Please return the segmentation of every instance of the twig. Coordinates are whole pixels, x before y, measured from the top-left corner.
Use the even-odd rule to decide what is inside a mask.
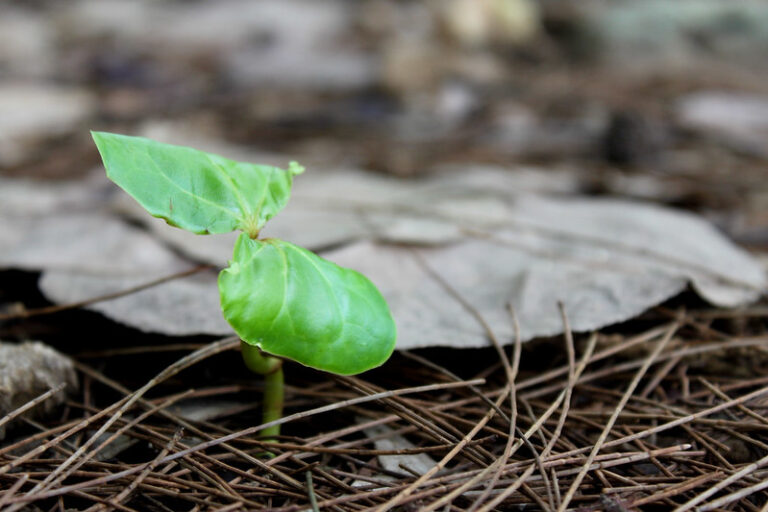
[[[503,363],[507,380],[510,385],[510,399],[512,415],[512,421],[510,421],[510,430],[504,452],[499,460],[492,477],[482,494],[477,498],[469,509],[472,512],[483,503],[500,478],[503,468],[507,463],[515,449],[513,442],[515,438],[514,434],[519,431],[517,424],[518,413],[517,402],[517,390],[516,381],[518,373],[522,350],[522,340],[520,334],[520,327],[517,315],[511,303],[507,305],[512,322],[515,335],[514,340],[514,352],[512,366],[507,360],[506,355],[502,348],[495,343],[495,347]],[[521,440],[528,441],[525,436],[521,434]],[[531,453],[535,453],[534,449]]]
[[[183,433],[183,429],[177,429],[176,433],[168,443],[166,447],[161,450],[158,455],[132,482],[113,498],[109,500],[110,505],[115,505],[125,500],[139,485],[159,464],[161,459],[165,457],[173,448],[180,439]],[[103,510],[102,506],[95,508],[95,510]]]
[[[597,341],[597,335],[593,335],[590,339],[587,349],[583,355],[577,367],[569,372],[569,378],[567,387],[561,393],[556,401],[537,421],[528,431],[531,435],[538,430],[552,412],[558,407],[560,402],[563,401],[563,405],[556,430],[542,453],[544,457],[547,457],[554,446],[561,432],[569,411],[571,395],[573,387],[591,359],[592,354]],[[484,505],[478,512],[488,512],[492,510],[509,496],[531,476],[536,467],[536,462],[529,464],[523,473],[509,486],[491,501]]]
[[[313,512],[319,512],[319,506],[318,508],[317,498],[315,494],[312,476],[312,472],[307,470],[306,475],[307,491],[308,495]]]
[[[707,512],[714,509],[718,509],[735,501],[741,500],[747,496],[764,489],[768,488],[768,478],[758,483],[729,494],[705,504],[699,507],[698,510],[702,512]]]
[[[2,496],[0,496],[0,509],[5,506],[19,489],[26,483],[29,478],[29,474],[21,474],[7,490],[3,491]]]
[[[764,466],[768,463],[768,454],[757,461],[746,466],[692,499],[675,509],[675,512],[685,512],[693,508],[711,496],[728,486]],[[713,502],[709,504],[710,508],[716,508],[729,502],[725,502],[719,505],[713,505]],[[763,488],[762,487],[753,491],[754,492]],[[704,506],[699,508],[704,511]]]
[[[604,444],[616,421],[620,413],[626,405],[634,391],[647,371],[671,339],[678,327],[676,323],[670,329],[661,341],[658,342],[654,350],[649,356],[644,364],[637,373],[617,406],[587,458],[582,470],[577,475],[562,500],[557,512],[564,512],[577,491],[595,457]]]
[[[507,393],[509,394],[510,402],[511,417],[506,418],[509,424],[507,441],[503,455],[479,474],[475,479],[485,478],[486,473],[496,471],[487,488],[493,487],[498,479],[500,470],[506,463],[513,451],[517,417],[517,406],[515,382],[519,364],[521,349],[521,340],[519,326],[514,310],[510,307],[510,312],[515,332],[515,359],[514,366],[509,362],[508,358],[495,333],[481,313],[437,272],[429,266],[425,259],[416,251],[411,251],[419,265],[473,317],[483,329],[493,345],[503,366],[507,380],[507,384],[503,393],[494,405],[494,410],[500,410],[499,406]],[[430,512],[450,503],[462,490],[461,486],[460,488],[424,508],[424,512]],[[388,503],[391,508],[396,497]],[[400,497],[408,497],[404,490]],[[426,482],[427,478],[423,477],[418,479]],[[416,489],[416,482],[412,487]]]
[[[495,414],[495,410],[492,407],[486,414],[476,425],[459,443],[434,466],[410,485],[385,503],[374,508],[372,512],[384,512],[392,509],[400,503],[434,475],[446,466],[447,463],[455,457],[466,445],[485,425]],[[501,404],[506,397],[509,390],[509,384],[504,391],[499,397],[496,402],[497,406]]]
[[[671,351],[660,356],[656,361],[659,362],[674,358],[695,356],[728,349],[732,349],[764,346],[766,342],[766,337],[751,337],[749,338],[734,339],[724,342],[708,343]],[[580,383],[590,382],[598,379],[636,369],[644,364],[645,359],[640,359],[610,366],[610,367],[585,375],[580,379]],[[532,398],[549,394],[560,389],[561,384],[552,384],[523,394],[525,398]],[[525,387],[526,381],[520,383],[518,389]],[[621,345],[627,347],[627,341]]]
[[[689,480],[686,480],[676,485],[671,486],[658,493],[631,502],[630,505],[633,508],[663,500],[686,492],[702,485],[708,484],[711,480],[723,477],[723,472],[715,472],[713,473],[707,473]]]

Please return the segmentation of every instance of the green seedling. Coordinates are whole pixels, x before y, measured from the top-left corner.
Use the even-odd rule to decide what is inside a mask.
[[[93,137],[103,160],[108,177],[128,193],[153,216],[164,219],[168,224],[199,234],[215,234],[241,230],[230,265],[219,273],[218,283],[223,315],[241,339],[242,354],[247,368],[265,377],[263,422],[269,422],[282,417],[283,389],[282,357],[310,367],[342,375],[356,374],[384,364],[394,349],[396,334],[395,324],[385,300],[375,286],[362,274],[330,262],[305,249],[278,239],[258,238],[263,225],[288,203],[293,177],[305,170],[293,161],[286,170],[275,167],[238,162],[191,148],[160,143],[149,139],[94,131]],[[278,427],[263,431],[269,438],[280,433]]]

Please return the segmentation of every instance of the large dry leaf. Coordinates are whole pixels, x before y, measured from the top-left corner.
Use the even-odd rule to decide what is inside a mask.
[[[59,303],[76,302],[127,290],[188,269],[193,265],[178,256],[145,232],[106,215],[98,216],[71,214],[38,219],[16,220],[13,230],[4,230],[0,236],[0,267],[33,270],[46,269],[38,285],[48,298]],[[215,271],[208,271],[200,275],[187,277],[118,298],[94,303],[89,308],[121,322],[143,330],[178,335],[205,333],[225,334],[232,331],[220,315]]]
[[[0,268],[45,271],[38,285],[51,300],[60,303],[75,302],[127,290],[191,268],[194,264],[181,257],[155,237],[111,214],[105,206],[111,196],[120,197],[102,174],[82,181],[54,184],[20,180],[0,179]],[[121,322],[144,330],[179,335],[206,333],[226,334],[232,331],[220,315],[215,271],[211,270],[112,300],[95,303],[89,307]]]
[[[103,208],[114,193],[114,188],[101,169],[97,174],[93,174],[82,180],[57,182],[8,178],[0,177],[0,217],[4,220],[8,220],[7,229],[13,229],[12,223],[18,218],[41,217],[55,216],[64,213],[84,213],[93,212],[93,208]]]
[[[16,218],[12,224],[6,224],[0,234],[0,267],[30,270],[60,270],[108,277],[125,275],[152,278],[182,270],[189,265],[142,231],[108,215],[64,214],[43,218]]]
[[[763,268],[699,217],[669,209],[625,201],[541,195],[527,192],[526,180],[517,181],[515,172],[481,168],[472,172],[448,172],[412,182],[354,171],[308,172],[297,180],[292,201],[267,227],[264,233],[310,247],[335,262],[362,271],[378,285],[390,303],[399,328],[398,348],[433,346],[477,347],[488,344],[479,324],[432,274],[437,274],[477,308],[506,343],[513,335],[506,303],[512,303],[519,316],[524,339],[559,334],[563,328],[556,303],[563,302],[574,330],[586,331],[629,319],[685,289],[689,284],[707,300],[718,306],[737,306],[755,300],[766,286]],[[231,256],[232,241],[218,236],[194,236],[170,227],[145,215],[131,216],[149,223],[153,236],[120,222],[107,213],[56,215],[44,221],[45,202],[27,219],[14,218],[14,228],[0,232],[1,266],[45,269],[41,289],[56,302],[70,302],[120,290],[191,266],[187,258],[223,266]],[[167,283],[140,293],[90,306],[110,317],[141,329],[179,335],[198,333],[223,334],[231,331],[220,315],[215,278],[211,273]],[[118,211],[125,211],[125,199],[118,199]],[[6,227],[10,213],[0,209]]]
[[[557,305],[559,300],[565,304],[573,328],[578,331],[587,331],[628,319],[682,291],[687,284],[684,278],[660,272],[621,272],[573,262],[480,240],[474,240],[441,249],[406,250],[366,243],[361,243],[324,256],[330,259],[368,274],[388,300],[399,329],[398,348],[407,349],[432,346],[479,347],[487,345],[485,332],[474,318],[425,267],[436,272],[480,312],[502,342],[512,342],[513,331],[507,303],[514,307],[519,318],[523,340],[562,333],[563,328]]]
[[[484,315],[494,330],[507,342],[513,335],[507,305],[511,302],[520,318],[524,340],[563,332],[557,302],[564,302],[573,327],[580,332],[627,320],[683,291],[689,284],[708,301],[720,306],[737,306],[755,300],[765,287],[765,272],[750,256],[733,245],[706,222],[694,215],[646,204],[616,200],[556,197],[520,192],[515,173],[486,169],[470,173],[446,173],[419,181],[405,182],[387,177],[350,171],[308,173],[296,180],[293,201],[267,227],[264,233],[320,250],[327,259],[364,272],[383,290],[398,323],[399,349],[439,345],[473,347],[486,345],[485,333],[471,315],[425,269],[422,260]],[[230,241],[207,240],[198,248],[196,238],[154,223],[152,231],[199,260],[221,262],[230,249]]]
[[[232,334],[232,329],[221,315],[215,271],[207,271],[198,275],[186,277],[117,298],[92,304],[88,308],[101,313],[117,321],[148,332],[158,332],[176,336],[203,334]],[[101,296],[147,283],[150,278],[142,276],[118,277],[61,271],[47,271],[38,284],[47,296],[57,302],[72,302]]]
[[[556,304],[562,301],[575,331],[587,331],[628,319],[684,290],[689,283],[707,300],[719,306],[735,306],[755,300],[765,288],[765,271],[745,253],[732,245],[708,224],[692,215],[657,207],[621,201],[587,199],[573,200],[520,196],[510,204],[507,220],[494,229],[468,228],[465,238],[448,246],[415,250],[361,243],[324,256],[365,273],[380,286],[399,324],[399,349],[439,345],[470,347],[486,345],[483,330],[458,301],[451,297],[433,273],[439,276],[482,313],[493,330],[507,343],[513,335],[507,304],[511,304],[519,317],[523,340],[562,333],[562,322]]]

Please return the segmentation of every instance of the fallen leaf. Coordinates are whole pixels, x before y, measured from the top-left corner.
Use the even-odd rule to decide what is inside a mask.
[[[692,214],[638,202],[530,193],[514,172],[487,168],[468,172],[453,171],[409,181],[351,170],[309,172],[296,179],[293,197],[286,209],[268,223],[264,234],[309,247],[338,264],[363,272],[378,286],[387,299],[398,326],[398,349],[432,346],[477,347],[488,345],[484,331],[462,305],[445,290],[437,274],[477,309],[505,344],[513,338],[507,303],[518,313],[523,339],[556,335],[564,329],[556,304],[563,303],[574,331],[587,331],[630,319],[692,286],[704,299],[722,308],[746,304],[758,298],[767,285],[763,266],[731,243],[707,222]],[[232,240],[218,236],[196,236],[168,226],[146,215],[128,215],[150,226],[151,234],[116,220],[107,211],[89,216],[75,214],[17,220],[9,241],[7,232],[0,233],[0,266],[46,269],[40,283],[42,291],[55,302],[73,302],[120,290],[191,267],[190,259],[223,267],[232,254]],[[135,294],[88,306],[114,319],[141,329],[177,335],[201,333],[224,334],[232,331],[220,315],[215,275],[211,272],[166,283]],[[125,211],[125,198],[114,211]]]
[[[97,302],[86,307],[117,321],[141,330],[177,336],[204,334],[224,335],[233,333],[221,314],[215,271],[206,271],[199,275],[186,277],[168,282],[114,299]],[[148,283],[151,278],[143,276],[129,276],[119,277],[62,271],[48,271],[43,274],[39,285],[44,294],[57,303],[69,303],[102,296]]]
[[[140,228],[133,226],[112,214],[106,206],[110,198],[120,196],[101,174],[98,178],[55,184],[9,179],[0,180],[0,222],[4,227],[0,232],[0,267],[43,272],[39,285],[44,294],[55,303],[68,303],[83,301],[126,290],[192,268],[194,263],[176,254],[159,240]],[[204,333],[227,334],[233,332],[220,315],[215,271],[211,270],[118,298],[94,303],[89,308],[125,324],[148,331],[179,335]]]
[[[183,270],[190,265],[143,231],[107,214],[66,213],[58,215],[27,217],[2,217],[4,228],[0,233],[0,267],[28,270],[59,270],[106,277],[123,276],[135,276],[148,279]]]
[[[429,271],[436,273],[479,311],[503,342],[509,343],[514,335],[506,304],[512,304],[518,316],[523,340],[560,334],[564,328],[556,304],[563,302],[574,331],[588,331],[629,319],[683,291],[689,283],[705,299],[718,306],[733,307],[756,300],[765,288],[765,274],[761,265],[732,244],[707,223],[693,215],[653,206],[614,200],[545,198],[532,196],[516,197],[505,225],[492,230],[469,228],[465,239],[442,247],[412,249],[362,242],[323,255],[328,259],[367,274],[388,300],[399,329],[398,349],[434,346],[477,347],[487,345],[483,329],[458,301],[451,297]]]

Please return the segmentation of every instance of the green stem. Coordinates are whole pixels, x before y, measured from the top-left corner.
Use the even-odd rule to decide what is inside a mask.
[[[264,424],[282,418],[284,398],[284,378],[281,364],[275,371],[265,375],[265,385],[263,409],[262,418]],[[273,439],[280,435],[280,425],[275,425],[262,430],[262,436]]]
[[[263,353],[260,349],[241,340],[241,352],[246,366],[253,372],[264,376],[265,380],[264,399],[262,409],[262,423],[267,423],[281,418],[282,414],[284,398],[284,380],[282,368],[282,360]],[[261,433],[263,437],[274,438],[280,434],[280,424],[264,429]]]

